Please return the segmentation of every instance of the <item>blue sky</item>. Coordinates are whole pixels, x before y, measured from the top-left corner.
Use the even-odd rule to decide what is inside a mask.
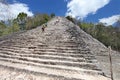
[[[54,13],[58,16],[65,16],[66,10],[67,12],[67,6],[66,8],[67,5],[65,1],[63,0],[38,0],[32,1],[34,0],[16,0],[19,2],[24,3],[28,5],[30,9],[34,14],[39,12],[42,13],[48,13],[49,14]],[[9,2],[13,2],[13,0],[8,0]]]
[[[10,6],[13,10],[14,13],[10,12],[15,15],[19,12],[21,11],[25,12],[29,15],[32,16],[36,13],[45,13],[49,14],[54,13],[58,16],[64,16],[69,15],[73,17],[78,19],[82,19],[84,21],[98,23],[96,22],[108,23],[106,24],[111,25],[116,22],[116,21],[120,15],[120,0],[6,0],[8,1]],[[17,10],[18,10],[20,11],[17,12]],[[20,8],[21,6],[21,10]]]
[[[93,21],[98,22],[99,19],[106,17],[110,17],[114,15],[118,15],[116,14],[120,15],[120,0],[111,0],[109,4],[108,4],[104,7],[98,10],[96,14],[94,15],[90,15],[85,19],[88,21]]]

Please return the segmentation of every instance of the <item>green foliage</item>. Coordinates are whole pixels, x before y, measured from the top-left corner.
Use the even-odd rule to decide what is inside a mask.
[[[17,17],[17,20],[22,22],[23,21],[26,19],[27,15],[26,13],[22,12],[23,13],[19,13]]]
[[[85,31],[87,32],[92,31],[92,30],[94,26],[94,24],[90,23],[88,23],[82,22],[79,26]]]
[[[50,17],[52,18],[55,17],[55,13],[51,13]]]
[[[29,17],[28,16],[26,23],[26,29],[28,30],[33,28],[37,26],[34,25],[34,21],[33,18]]]
[[[74,18],[70,17],[72,16],[68,16],[65,18],[74,23]]]
[[[2,36],[4,31],[6,27],[6,26],[2,20],[0,23],[0,36]]]
[[[11,26],[8,26],[4,24],[6,23],[2,23],[2,25],[0,27],[0,36],[7,35],[11,33],[13,33],[19,31],[19,26],[16,22],[15,24],[14,21],[13,21]]]
[[[101,23],[100,23],[96,25],[92,24],[93,23],[88,23],[82,22],[79,26],[86,32],[92,35],[92,36],[100,41],[107,46],[112,46],[112,48],[116,50],[120,50],[120,41],[119,43],[120,39],[120,30],[119,32],[118,28],[111,26],[105,26]]]
[[[6,28],[6,26],[4,22],[2,20],[0,23],[0,29],[2,29]]]
[[[49,21],[51,18],[49,15],[45,14],[38,14],[34,15],[34,17],[30,18],[31,17],[27,18],[26,27],[26,29],[29,29],[36,28],[36,27],[41,25]]]
[[[51,16],[50,16],[46,14],[36,14],[32,17],[28,17],[27,14],[22,12],[23,13],[19,13],[16,19],[12,20],[9,20],[6,22],[10,23],[6,25],[3,20],[2,22],[1,20],[0,25],[0,36],[6,35],[22,30],[27,30],[35,28],[38,26],[39,26],[47,22],[51,19]],[[54,16],[54,14],[51,15]]]
[[[48,22],[50,18],[49,15],[45,14],[43,14],[43,21],[42,19],[43,23],[41,24]]]
[[[26,22],[27,14],[22,12],[23,13],[19,13],[16,20],[17,20],[18,25],[19,23],[20,29],[21,30],[25,30],[26,29],[25,26]]]
[[[20,30],[20,28],[18,24],[16,23],[15,23],[10,27],[12,28],[12,32],[16,32]]]

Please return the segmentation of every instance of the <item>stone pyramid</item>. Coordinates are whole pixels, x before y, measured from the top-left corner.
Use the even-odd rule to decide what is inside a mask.
[[[31,30],[16,33],[0,38],[0,67],[4,70],[1,70],[0,76],[2,80],[30,80],[23,75],[21,74],[33,75],[38,77],[34,80],[109,80],[109,78],[105,77],[105,75],[102,69],[101,69],[97,59],[96,60],[96,55],[100,53],[102,51],[106,52],[106,47],[101,43],[83,31],[76,25],[66,19],[62,17],[55,17],[47,23],[47,27],[44,28],[44,32],[42,29],[43,27],[41,26]],[[19,77],[21,77],[16,75],[18,73],[24,78],[20,79]],[[7,72],[8,70],[9,76],[6,76]],[[4,72],[2,75],[2,71],[5,72],[6,70],[6,75]],[[98,46],[99,44],[99,48],[98,50]]]

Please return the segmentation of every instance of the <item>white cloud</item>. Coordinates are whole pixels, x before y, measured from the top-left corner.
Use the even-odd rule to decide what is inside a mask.
[[[33,16],[33,14],[29,9],[29,8],[26,4],[20,3],[6,4],[5,4],[0,1],[0,20],[6,20],[16,18],[19,13],[22,12],[27,13],[28,16]]]
[[[108,25],[112,25],[117,22],[120,18],[120,15],[116,15],[106,18],[99,19],[99,22],[103,23],[108,26]]]
[[[87,17],[88,14],[95,14],[97,10],[98,10],[103,7],[111,1],[109,0],[66,0],[68,1],[67,8],[68,8],[66,14],[66,16],[69,15],[73,17],[78,19],[82,19],[86,17]]]
[[[0,2],[5,2],[7,0],[0,0]]]

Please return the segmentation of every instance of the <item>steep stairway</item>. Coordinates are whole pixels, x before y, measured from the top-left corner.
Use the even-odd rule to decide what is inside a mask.
[[[11,69],[23,71],[28,72],[35,73],[39,75],[46,75],[50,77],[55,77],[55,80],[108,80],[108,78],[104,76],[104,74],[100,68],[99,69],[99,65],[95,56],[87,46],[81,37],[79,27],[75,25],[71,22],[61,17],[55,17],[55,18],[48,22],[44,32],[42,31],[42,27],[38,27],[35,29],[23,32],[15,35],[11,37],[9,36],[4,38],[0,38],[0,66],[3,67]]]

